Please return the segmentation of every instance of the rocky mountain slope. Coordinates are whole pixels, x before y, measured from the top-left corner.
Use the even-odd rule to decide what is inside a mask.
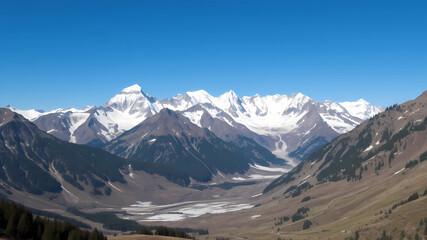
[[[235,142],[239,142],[239,144],[228,143],[215,135],[207,128],[202,128],[190,122],[190,120],[179,113],[173,111],[168,109],[162,109],[159,113],[148,118],[138,125],[107,144],[106,150],[117,155],[136,161],[159,163],[181,170],[196,180],[201,181],[210,181],[213,175],[238,173],[242,174],[249,169],[249,164],[256,164],[267,166],[270,164],[284,164],[283,160],[279,159],[266,149],[251,139],[240,135],[233,136]]]
[[[337,136],[350,130],[367,118],[371,117],[383,109],[379,107],[375,107],[364,101],[336,103],[328,101],[320,103],[302,94],[282,95],[244,97],[239,98],[232,90],[218,97],[214,97],[202,90],[194,92],[188,92],[183,95],[178,95],[170,99],[159,100],[144,93],[139,85],[133,85],[123,90],[107,102],[105,106],[99,107],[88,107],[81,110],[71,109],[65,110],[61,109],[49,112],[42,112],[34,110],[23,111],[9,107],[32,121],[41,129],[61,139],[75,143],[100,146],[116,138],[121,134],[140,123],[148,117],[158,113],[161,109],[166,108],[176,111],[182,111],[194,124],[209,128],[213,133],[227,141],[231,140],[225,130],[249,137],[281,157],[287,157],[290,152],[292,157],[305,158],[308,154]],[[213,120],[205,120],[208,113]]]
[[[114,182],[124,182],[123,175],[118,171],[123,165],[123,160],[120,158],[95,148],[77,145],[61,141],[50,135],[38,129],[37,126],[27,120],[20,115],[4,108],[0,110],[0,155],[2,168],[0,170],[0,177],[2,181],[15,188],[24,190],[31,193],[38,194],[45,192],[62,192],[61,181],[64,180],[82,190],[87,189],[95,194],[103,194],[108,188],[103,182],[109,181]]]
[[[297,179],[299,175],[304,172],[305,176],[310,176],[305,180],[312,185],[330,181],[339,181],[343,179],[347,179],[347,181],[359,180],[368,175],[376,175],[380,173],[390,175],[403,168],[408,164],[410,160],[423,161],[423,156],[427,155],[427,91],[414,100],[400,105],[395,105],[386,109],[383,113],[378,114],[348,133],[342,135],[313,154],[306,160],[297,167],[272,183],[267,190],[273,189],[283,183],[287,184]]]
[[[38,195],[47,195],[57,196],[64,192],[69,197],[77,199],[70,191],[88,196],[109,196],[113,191],[118,191],[113,184],[127,185],[128,175],[136,176],[138,171],[143,171],[147,174],[155,174],[164,176],[170,181],[185,186],[190,183],[189,175],[172,168],[163,165],[143,162],[130,165],[127,160],[97,148],[69,143],[58,139],[37,128],[37,126],[20,115],[5,108],[0,108],[0,163],[2,167],[0,171],[1,192],[11,194],[18,191]],[[149,182],[151,177],[145,177],[145,181]]]

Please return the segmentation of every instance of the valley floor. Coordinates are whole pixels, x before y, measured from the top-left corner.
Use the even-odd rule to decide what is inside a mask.
[[[253,202],[257,207],[237,212],[209,216],[205,215],[185,223],[194,227],[209,226],[210,236],[215,237],[219,236],[233,239],[342,239],[354,237],[357,229],[361,239],[375,239],[381,237],[385,229],[387,236],[393,236],[393,239],[400,239],[403,230],[405,235],[415,239],[415,234],[427,238],[424,234],[425,225],[420,225],[420,221],[427,217],[427,195],[421,196],[427,188],[427,174],[427,162],[416,168],[409,169],[385,178],[379,177],[361,183],[343,181],[318,185],[312,189],[306,194],[293,198],[280,199],[281,192],[277,194],[270,194],[260,198]],[[278,224],[277,219],[282,216],[290,216],[303,207],[309,208],[308,215],[304,219],[293,222],[291,220]],[[407,199],[415,192],[420,194],[420,198],[392,209],[393,205]],[[312,223],[309,229],[303,230],[304,221],[309,219]],[[313,199],[301,204],[301,200],[309,194]]]

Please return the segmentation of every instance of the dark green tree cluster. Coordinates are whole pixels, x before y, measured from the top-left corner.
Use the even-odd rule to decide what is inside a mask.
[[[166,227],[164,226],[160,226],[158,227],[157,227],[154,233],[154,235],[169,236],[183,238],[192,239],[192,237],[183,231],[182,231],[179,229]]]
[[[357,232],[356,230],[355,237],[352,236],[344,238],[344,240],[358,240],[359,239],[359,235],[358,230]]]
[[[392,240],[392,236],[388,235],[387,234],[385,230],[384,230],[381,237],[376,239],[379,240]]]
[[[405,168],[411,168],[417,165],[419,162],[418,160],[411,160],[413,161],[409,161],[409,162],[405,164]]]
[[[402,202],[397,203],[392,206],[392,209],[394,209],[409,202],[413,201],[419,198],[421,196],[418,193],[418,192],[413,193],[410,197],[409,195],[408,199],[402,200],[400,201]],[[426,196],[427,192],[427,189],[426,189],[423,195],[422,196]]]
[[[424,235],[426,235],[427,237],[427,217],[425,217],[425,218],[420,220],[420,226],[423,226],[424,224],[424,233],[423,231]]]
[[[378,164],[375,169],[376,174],[383,166],[384,168],[384,163],[385,162],[382,161],[378,162]]]
[[[427,151],[425,152],[422,154],[421,154],[419,158],[420,162],[422,162],[426,160],[427,160]]]
[[[292,222],[295,222],[299,220],[303,219],[309,215],[307,214],[310,209],[306,207],[301,207],[303,208],[299,208],[296,213],[291,216]]]
[[[277,226],[281,225],[285,222],[289,221],[290,218],[287,216],[279,216],[281,217],[276,217],[274,218],[275,226]]]
[[[78,210],[78,209],[73,208],[69,208],[66,210],[74,215],[79,216],[80,216],[91,221],[101,223],[103,224],[103,228],[112,230],[125,231],[138,231],[141,227],[137,222],[130,220],[118,218],[113,212],[107,212],[89,213],[83,212]]]
[[[5,200],[0,203],[0,232],[7,236],[18,239],[50,240],[106,240],[107,238],[103,236],[103,234],[96,229],[91,232],[86,230],[82,230],[68,222],[59,221],[55,220],[51,220],[37,216],[34,218],[30,211],[26,210],[24,206],[6,202]]]
[[[153,235],[153,232],[149,229],[145,227],[142,227],[138,232],[138,234],[147,235]]]
[[[310,227],[312,224],[313,223],[309,220],[305,220],[303,226],[303,230],[310,228]]]
[[[304,197],[301,201],[301,203],[309,201],[311,198],[310,196],[308,196]]]

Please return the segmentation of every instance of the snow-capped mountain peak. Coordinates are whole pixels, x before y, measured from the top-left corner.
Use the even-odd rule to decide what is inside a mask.
[[[221,99],[231,99],[229,100],[233,99],[232,100],[238,99],[238,97],[236,93],[232,90],[230,90],[226,92],[220,96],[218,97]]]
[[[350,114],[361,119],[368,119],[368,118],[373,116],[384,110],[384,108],[383,107],[379,107],[373,106],[368,102],[363,99],[360,99],[354,102],[340,102],[339,104],[345,108]]]
[[[309,101],[312,99],[301,93],[296,93],[298,94],[293,94],[290,96],[292,100],[290,105],[288,106],[291,108],[300,108],[304,105]]]
[[[242,106],[242,102],[237,95],[233,90],[231,90],[223,94],[216,99],[216,106],[223,110],[235,117],[239,117],[239,112],[241,113],[245,113],[246,111],[244,107]]]
[[[135,84],[133,85],[125,88],[120,92],[123,93],[140,93],[142,92],[142,88],[137,84]]]
[[[369,104],[367,101],[362,98],[356,101],[356,102],[367,105],[368,104]]]
[[[149,108],[151,104],[151,97],[143,93],[141,87],[136,84],[131,86],[124,89],[119,93],[112,98],[106,103],[105,107],[110,107],[123,112],[127,111],[131,111],[137,109]]]
[[[212,96],[204,90],[197,90],[199,91],[188,92],[187,91],[185,95],[186,95],[190,98],[192,103],[194,103],[193,105],[197,104],[198,103],[212,103],[213,101],[213,96]]]

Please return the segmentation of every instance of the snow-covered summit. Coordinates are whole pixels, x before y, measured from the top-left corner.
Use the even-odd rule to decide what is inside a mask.
[[[125,88],[120,92],[124,94],[131,93],[140,93],[142,92],[142,88],[137,84],[135,84],[133,85]]]
[[[340,102],[339,104],[345,108],[350,114],[357,117],[361,119],[367,119],[379,113],[385,109],[381,107],[372,106],[369,102],[368,102],[363,99],[360,99],[354,102]]]

